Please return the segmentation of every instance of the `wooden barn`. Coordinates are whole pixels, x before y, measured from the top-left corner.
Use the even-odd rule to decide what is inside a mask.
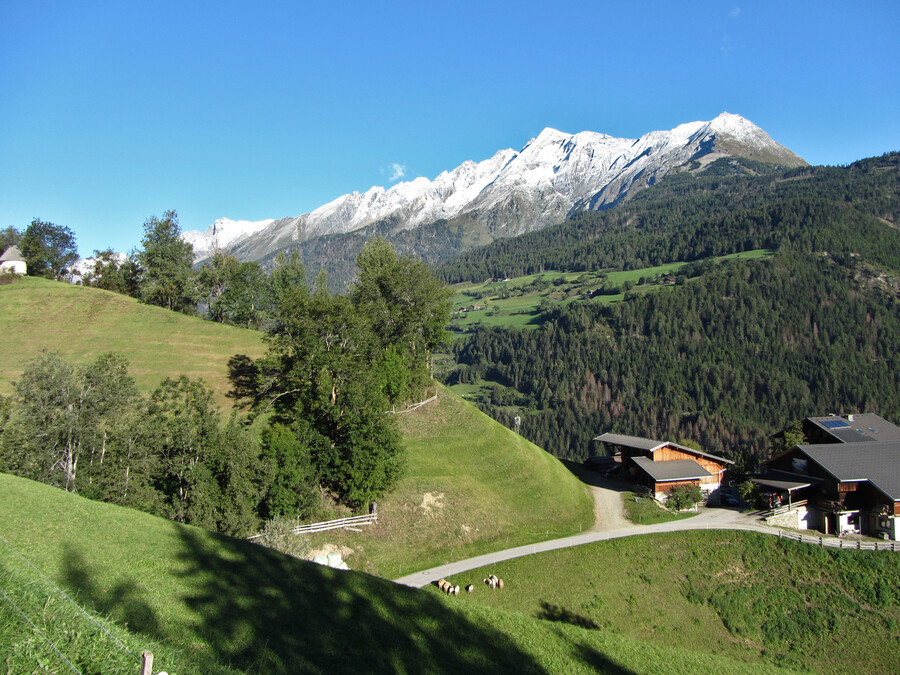
[[[593,439],[603,443],[609,454],[621,453],[621,466],[625,476],[647,487],[659,501],[665,501],[667,492],[679,486],[698,486],[705,498],[720,487],[726,470],[733,461],[671,442],[611,433],[606,433]]]

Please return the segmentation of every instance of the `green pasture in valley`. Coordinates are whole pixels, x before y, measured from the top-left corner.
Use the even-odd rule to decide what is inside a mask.
[[[612,271],[568,272],[550,271],[502,280],[490,280],[479,284],[465,283],[454,285],[453,311],[454,315],[451,324],[457,335],[478,325],[488,327],[534,328],[542,324],[542,302],[545,306],[586,300],[607,303],[618,302],[624,299],[625,289],[637,292],[651,292],[660,290],[673,283],[671,278],[690,262],[674,262],[662,265],[632,270]],[[718,257],[710,260],[721,261],[735,258],[754,259],[773,255],[773,250],[760,249]]]

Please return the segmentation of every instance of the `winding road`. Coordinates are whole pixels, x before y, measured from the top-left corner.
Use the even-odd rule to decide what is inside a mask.
[[[760,523],[753,517],[729,508],[702,508],[698,515],[690,518],[651,525],[633,525],[626,520],[623,512],[621,492],[626,488],[623,484],[592,477],[587,481],[594,496],[596,523],[591,530],[580,534],[503,550],[439,566],[395,579],[396,583],[421,588],[441,578],[459,574],[488,565],[532,554],[618,538],[664,532],[705,529],[714,530],[747,530],[777,535],[780,530]]]

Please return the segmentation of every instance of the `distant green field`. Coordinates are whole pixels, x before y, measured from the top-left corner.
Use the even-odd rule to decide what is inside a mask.
[[[214,391],[217,404],[223,408],[230,407],[227,361],[236,354],[244,354],[256,359],[265,352],[260,332],[223,325],[142,304],[132,298],[98,289],[30,277],[25,277],[12,284],[0,285],[0,313],[3,327],[0,331],[0,394],[11,394],[11,383],[20,376],[25,363],[43,350],[58,352],[67,360],[78,363],[88,362],[101,353],[111,351],[123,353],[130,362],[129,371],[143,391],[153,391],[165,377],[175,377],[184,374],[192,378],[202,377]]]
[[[498,281],[490,281],[479,284],[465,283],[454,285],[455,294],[453,300],[454,317],[451,324],[457,335],[477,325],[488,327],[532,328],[541,325],[541,302],[566,303],[585,300],[585,294],[606,285],[612,287],[634,284],[631,290],[638,292],[654,292],[666,287],[660,280],[674,274],[689,263],[676,262],[663,265],[633,270],[618,271],[566,272],[551,271]],[[719,261],[735,258],[756,259],[773,255],[772,250],[761,249],[714,258]],[[589,301],[607,303],[618,302],[624,299],[624,292],[595,295]],[[547,287],[542,289],[533,288],[536,281]],[[478,305],[478,310],[462,311]],[[508,292],[510,297],[501,297]],[[523,290],[524,295],[516,295]]]
[[[428,590],[409,589],[366,574],[333,570],[278,554],[250,543],[213,534],[112,505],[93,502],[42,484],[0,474],[0,566],[16,573],[1,577],[14,598],[44,593],[44,615],[63,602],[44,582],[34,567],[58,585],[81,606],[115,620],[114,632],[135,655],[147,647],[157,651],[153,670],[178,675],[193,673],[332,673],[336,672],[557,673],[629,672],[638,673],[736,673],[775,672],[765,664],[728,657],[739,651],[727,644],[724,656],[706,649],[722,632],[706,638],[698,632],[708,627],[698,606],[675,624],[683,631],[678,645],[629,636],[628,632],[579,626],[576,618],[585,611],[571,604],[573,615],[555,609],[564,600],[549,591],[554,581],[573,597],[582,592],[582,602],[597,598],[598,587],[587,584],[601,575],[627,590],[639,582],[634,576],[654,559],[638,546],[623,566],[621,557],[584,570],[560,585],[565,568],[542,556],[544,583],[529,590],[514,573],[505,594],[490,596],[481,587],[474,596],[445,597]],[[7,602],[0,602],[0,641],[8,672],[71,672],[65,663],[28,627]],[[626,615],[608,620],[644,628],[660,612],[660,602],[646,591],[634,596]],[[110,662],[99,668],[69,652],[82,672],[137,673],[137,663],[115,645],[105,648],[127,663],[125,668]],[[24,606],[64,650],[71,644],[67,627],[44,623],[31,604]],[[691,557],[692,541],[667,551],[673,558]],[[483,606],[489,602],[510,601],[508,610]],[[609,597],[610,609],[619,608],[621,592]],[[541,611],[542,598],[553,605]]]

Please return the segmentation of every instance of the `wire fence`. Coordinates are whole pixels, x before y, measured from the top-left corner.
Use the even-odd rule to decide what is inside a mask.
[[[31,562],[4,537],[0,534],[0,542],[5,550],[12,553],[6,560],[14,560],[19,563],[16,569],[11,568],[3,574],[0,595],[5,603],[11,607],[14,615],[26,623],[37,636],[47,644],[72,673],[82,672],[64,652],[70,649],[75,634],[86,635],[84,630],[69,630],[53,623],[63,623],[61,617],[67,613],[72,617],[65,622],[73,621],[87,623],[90,636],[82,638],[83,642],[89,642],[91,651],[101,650],[105,658],[112,660],[110,650],[126,657],[126,661],[135,664],[141,664],[146,657],[135,653],[106,627]],[[54,597],[62,603],[58,615],[52,615],[47,611]],[[130,672],[137,672],[139,667],[123,663],[123,668]],[[98,639],[106,643],[107,647],[102,646]]]

